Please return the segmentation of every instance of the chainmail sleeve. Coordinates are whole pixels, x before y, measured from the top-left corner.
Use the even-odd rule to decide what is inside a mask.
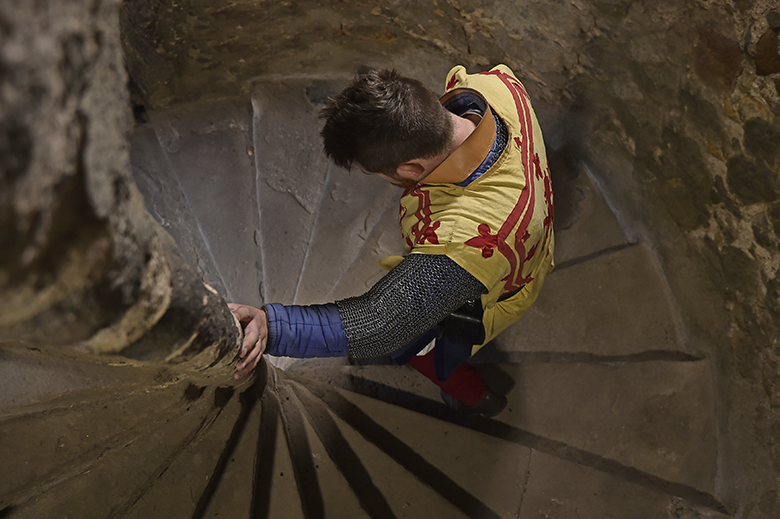
[[[356,358],[367,358],[381,356],[399,349],[434,326],[469,300],[477,298],[487,290],[483,284],[448,257],[443,255],[411,254],[363,295],[342,300],[336,302],[348,341],[349,353]]]

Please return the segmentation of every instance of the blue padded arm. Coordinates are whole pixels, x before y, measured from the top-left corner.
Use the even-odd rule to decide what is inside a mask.
[[[333,304],[302,306],[287,306],[279,304],[268,304],[263,307],[268,315],[268,339],[265,353],[276,356],[285,356],[301,358],[347,356],[349,353],[348,342],[337,306]]]

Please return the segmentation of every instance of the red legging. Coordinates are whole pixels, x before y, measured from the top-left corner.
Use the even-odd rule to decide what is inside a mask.
[[[446,381],[439,380],[435,373],[435,365],[434,361],[436,348],[435,348],[423,356],[416,356],[411,359],[408,364],[433,382],[445,393],[461,401],[466,406],[474,405],[480,402],[486,389],[485,383],[482,377],[474,367],[465,363],[459,366],[454,370]]]

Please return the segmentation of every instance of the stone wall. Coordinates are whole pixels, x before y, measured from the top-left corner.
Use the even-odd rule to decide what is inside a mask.
[[[582,145],[581,155],[600,182],[627,228],[653,244],[683,318],[691,350],[711,356],[718,372],[721,496],[745,517],[770,517],[780,509],[777,492],[780,469],[780,329],[780,199],[780,58],[778,54],[778,13],[770,9],[772,2],[699,2],[691,6],[673,2],[615,4],[611,13],[594,2],[600,34],[586,43],[582,50],[586,72],[576,79],[573,119],[580,122],[567,134]]]
[[[120,2],[74,0],[65,2],[3,2],[0,6],[0,341],[30,348],[54,347],[75,352],[118,354],[135,359],[184,361],[193,360],[192,367],[203,367],[220,360],[230,361],[241,331],[222,300],[199,282],[179,256],[172,239],[148,215],[130,174],[126,133],[130,120],[127,79],[120,47],[118,16]]]

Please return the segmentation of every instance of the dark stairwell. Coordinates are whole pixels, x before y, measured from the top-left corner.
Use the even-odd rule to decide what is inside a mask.
[[[776,68],[778,17],[769,2],[654,3],[610,2],[440,2],[165,2],[131,1],[2,7],[2,230],[0,331],[2,383],[0,507],[2,517],[619,517],[623,518],[774,517],[778,514],[778,268],[780,64]],[[556,267],[534,309],[472,360],[510,400],[498,419],[461,419],[448,412],[433,387],[411,370],[377,362],[274,359],[238,385],[229,377],[237,331],[220,298],[199,283],[198,277],[229,301],[315,304],[362,292],[382,275],[375,261],[400,250],[395,187],[330,166],[319,151],[317,107],[361,66],[389,66],[421,78],[437,91],[449,66],[459,63],[476,72],[501,61],[512,67],[528,89],[546,134],[556,197]],[[118,22],[131,87],[125,91]]]

